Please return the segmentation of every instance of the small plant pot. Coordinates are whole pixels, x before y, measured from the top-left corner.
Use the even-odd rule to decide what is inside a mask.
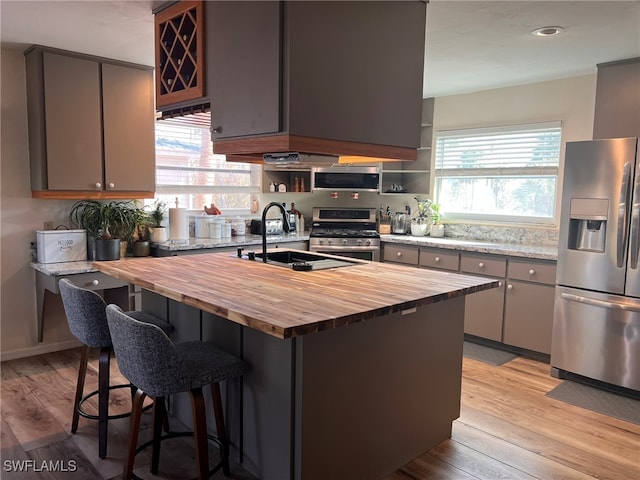
[[[121,243],[120,239],[95,239],[95,260],[102,261],[119,260],[121,255]]]
[[[167,229],[166,227],[152,227],[148,230],[150,230],[151,238],[151,242],[158,243],[166,242],[168,240]]]
[[[411,235],[416,236],[424,236],[427,234],[428,230],[428,226],[425,222],[425,224],[413,224],[412,222],[411,227]]]
[[[133,256],[137,257],[150,256],[150,241],[137,241],[133,243]]]
[[[444,225],[442,224],[435,224],[431,226],[430,232],[430,236],[432,237],[441,238],[439,237],[444,237]]]

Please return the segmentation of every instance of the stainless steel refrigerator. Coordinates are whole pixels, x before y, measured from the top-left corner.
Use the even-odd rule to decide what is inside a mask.
[[[640,160],[637,137],[567,143],[566,150],[561,213],[551,358],[552,374],[564,378],[568,372],[640,392]]]

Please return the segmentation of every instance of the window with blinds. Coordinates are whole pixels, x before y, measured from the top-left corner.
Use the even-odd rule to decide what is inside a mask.
[[[518,222],[523,223],[553,223],[556,209],[556,199],[561,141],[561,126],[559,122],[541,124],[435,132],[435,198],[446,218],[457,219]]]
[[[224,155],[213,154],[211,141],[208,128],[191,125],[183,125],[169,121],[157,121],[156,126],[156,193],[155,198],[165,201],[168,206],[174,206],[176,197],[180,206],[192,210],[202,211],[204,207],[214,203],[225,214],[238,214],[249,213],[252,199],[258,198],[260,190],[260,167],[256,165],[226,162]]]

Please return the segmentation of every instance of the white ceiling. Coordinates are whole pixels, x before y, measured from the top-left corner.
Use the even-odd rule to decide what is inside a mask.
[[[572,1],[487,1],[431,0],[428,6],[424,96],[443,96],[594,73],[596,64],[640,56],[640,0]],[[132,1],[28,1],[0,0],[0,38],[3,44],[23,49],[32,43],[149,65],[154,63],[152,0]],[[563,26],[566,30],[562,35],[552,38],[535,38],[528,33],[533,29],[550,25]]]

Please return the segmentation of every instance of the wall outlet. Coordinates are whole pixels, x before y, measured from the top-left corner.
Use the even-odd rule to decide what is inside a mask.
[[[44,230],[53,230],[54,228],[53,221],[45,221],[44,224]]]

